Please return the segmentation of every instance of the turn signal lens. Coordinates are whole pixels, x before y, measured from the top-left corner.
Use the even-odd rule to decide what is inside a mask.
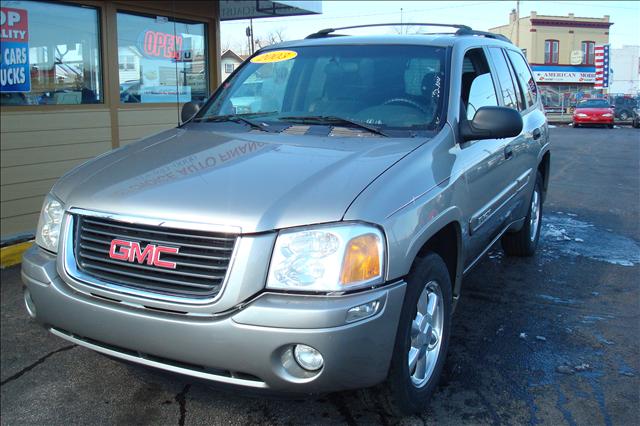
[[[381,242],[379,237],[374,234],[365,234],[351,239],[347,245],[342,268],[341,277],[341,283],[344,285],[366,281],[379,277],[381,273],[381,266],[382,262],[381,255]]]

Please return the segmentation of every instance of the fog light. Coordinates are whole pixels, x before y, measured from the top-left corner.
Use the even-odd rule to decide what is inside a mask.
[[[306,370],[311,371],[315,371],[320,369],[323,365],[323,358],[321,354],[315,349],[309,346],[301,344],[297,344],[294,349],[294,353],[295,359],[300,366]]]
[[[372,316],[377,313],[380,307],[380,300],[376,300],[352,308],[348,310],[346,318],[346,323],[358,321]]]

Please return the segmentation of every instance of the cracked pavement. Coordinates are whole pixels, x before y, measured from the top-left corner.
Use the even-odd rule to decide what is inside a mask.
[[[259,395],[248,396],[244,390],[213,388],[204,382],[125,364],[56,338],[29,319],[23,306],[19,267],[1,271],[1,424],[146,424],[179,425],[214,424],[405,424],[590,424],[621,425],[640,424],[640,265],[635,261],[640,253],[640,131],[626,127],[612,130],[560,127],[552,129],[552,180],[545,210],[548,219],[538,255],[530,259],[508,259],[496,247],[464,280],[462,297],[454,317],[452,340],[442,381],[427,410],[421,415],[398,420],[390,418],[383,412],[365,409],[357,392],[344,392],[298,400]]]

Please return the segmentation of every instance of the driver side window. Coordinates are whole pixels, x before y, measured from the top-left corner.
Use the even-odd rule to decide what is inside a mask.
[[[485,106],[498,106],[498,102],[495,87],[483,48],[475,48],[466,52],[463,62],[463,71],[461,85],[461,116],[465,117],[469,120],[473,119],[478,109]]]
[[[471,121],[479,108],[486,106],[498,106],[496,94],[492,78],[490,73],[485,73],[474,78],[471,85],[467,107],[467,119]]]

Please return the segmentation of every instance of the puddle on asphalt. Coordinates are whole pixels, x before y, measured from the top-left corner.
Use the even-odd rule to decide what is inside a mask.
[[[553,256],[557,254],[571,256],[580,256],[621,266],[633,266],[640,263],[640,245],[634,240],[578,219],[576,214],[559,212],[554,212],[543,215],[543,226],[541,232],[541,243],[544,255]]]
[[[573,299],[564,299],[545,294],[541,294],[537,296],[545,300],[560,304],[568,304],[570,305],[578,303],[580,303]]]

